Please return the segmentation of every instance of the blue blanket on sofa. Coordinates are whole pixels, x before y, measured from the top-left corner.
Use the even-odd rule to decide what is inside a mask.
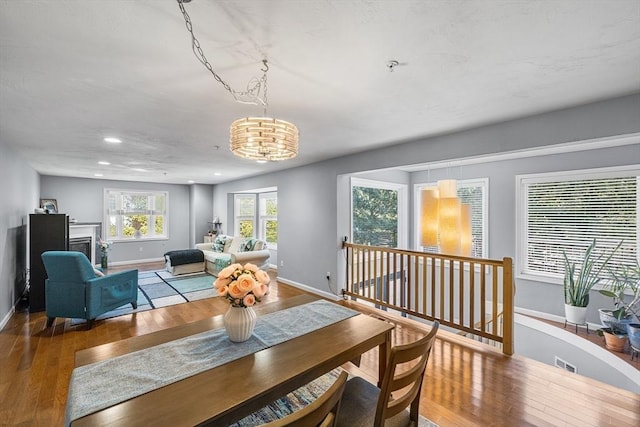
[[[171,265],[174,266],[195,263],[204,262],[204,254],[201,250],[197,249],[188,249],[184,250],[175,250],[166,252],[164,256],[169,258]]]

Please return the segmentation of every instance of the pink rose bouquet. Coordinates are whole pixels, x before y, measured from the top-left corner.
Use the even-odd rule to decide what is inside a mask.
[[[237,263],[228,266],[221,270],[217,279],[213,282],[213,286],[217,291],[220,297],[224,297],[229,300],[232,306],[239,307],[251,307],[262,300],[260,299],[267,294],[269,289],[270,278],[267,273],[259,269],[254,264],[248,263],[243,266]]]

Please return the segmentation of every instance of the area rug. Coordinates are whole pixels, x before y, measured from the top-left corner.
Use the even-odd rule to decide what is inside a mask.
[[[129,303],[96,317],[98,320],[111,318],[123,315],[145,311],[156,308],[169,306],[216,296],[217,292],[212,285],[215,277],[206,273],[197,273],[174,276],[166,270],[148,271],[138,273],[138,288],[137,309],[133,309]],[[85,319],[71,319],[71,325],[85,323]]]
[[[313,401],[325,392],[333,383],[341,373],[341,369],[339,368],[332,371],[285,396],[275,401],[267,406],[231,425],[231,427],[249,427],[258,426],[277,419],[282,418],[296,411],[301,409]],[[418,427],[438,427],[437,424],[421,416],[420,415]]]

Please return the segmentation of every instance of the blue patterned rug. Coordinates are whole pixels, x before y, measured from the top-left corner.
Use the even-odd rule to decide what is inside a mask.
[[[215,277],[206,273],[197,273],[174,276],[166,270],[152,271],[138,272],[138,290],[137,309],[133,309],[130,303],[105,313],[97,317],[98,320],[111,318],[119,316],[187,302],[216,296],[217,292],[212,285]],[[71,319],[71,325],[85,323],[85,319]]]

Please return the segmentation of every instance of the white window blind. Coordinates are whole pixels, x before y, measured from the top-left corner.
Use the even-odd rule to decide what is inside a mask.
[[[485,230],[486,226],[485,221],[485,201],[486,181],[459,181],[457,189],[457,194],[462,204],[467,204],[471,206],[472,243],[472,251],[471,256],[476,257],[486,257],[485,244]]]
[[[579,263],[586,247],[596,238],[596,254],[612,250],[623,240],[622,245],[610,261],[611,266],[622,265],[634,265],[638,252],[638,209],[639,205],[638,190],[638,171],[609,171],[605,172],[578,173],[563,175],[540,175],[522,180],[525,214],[525,228],[524,237],[526,249],[523,273],[561,277],[564,273],[563,250],[567,253],[568,258]]]

